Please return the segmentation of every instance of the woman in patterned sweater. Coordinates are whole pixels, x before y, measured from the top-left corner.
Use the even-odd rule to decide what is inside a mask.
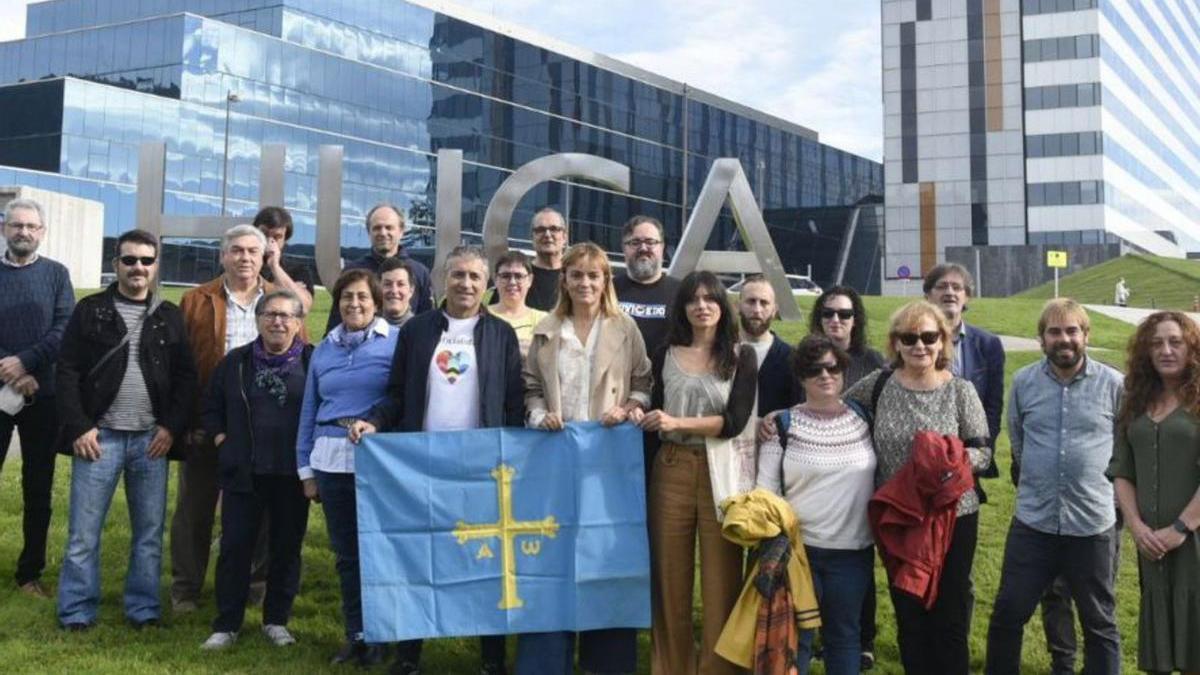
[[[873,438],[877,460],[875,483],[877,487],[888,481],[908,461],[914,435],[921,430],[960,437],[967,448],[973,471],[980,472],[990,463],[991,450],[987,445],[988,429],[983,407],[971,383],[953,376],[949,367],[955,351],[950,327],[941,309],[927,302],[917,301],[901,307],[891,318],[887,348],[891,361],[892,373],[875,396],[876,381],[888,371],[880,370],[865,377],[847,391],[845,396],[870,408],[875,397]],[[939,584],[936,604],[927,611],[919,599],[893,590],[891,595],[897,619],[899,645],[904,669],[909,673],[967,674],[969,667],[968,638],[972,600],[970,576],[977,539],[979,501],[975,490],[964,493],[957,506],[957,518]]]
[[[873,574],[873,545],[867,518],[867,504],[874,490],[876,459],[867,422],[841,399],[845,371],[851,358],[826,335],[811,335],[802,340],[792,354],[792,373],[805,392],[805,402],[791,408],[784,443],[778,435],[760,445],[756,485],[784,496],[802,523],[803,537],[821,613],[826,672],[830,675],[856,675],[860,668],[860,611]],[[813,630],[801,632],[797,662],[801,674],[807,674],[812,654]]]

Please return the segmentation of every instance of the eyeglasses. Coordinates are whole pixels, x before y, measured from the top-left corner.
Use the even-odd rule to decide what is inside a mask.
[[[156,257],[150,256],[140,256],[126,255],[119,257],[119,261],[125,266],[132,267],[136,264],[140,263],[144,267],[149,267],[155,264],[156,260]]]
[[[823,308],[820,313],[820,317],[825,320],[832,320],[835,316],[843,321],[851,321],[854,317],[854,310]]]
[[[624,246],[632,249],[649,248],[655,248],[663,243],[661,240],[649,238],[644,239],[632,239],[622,242]]]
[[[21,231],[36,232],[41,230],[44,226],[40,224],[13,222],[5,222],[5,226],[17,231]]]
[[[801,370],[800,374],[802,379],[807,379],[819,377],[826,372],[831,376],[837,376],[842,372],[842,368],[840,364],[834,363],[818,363]]]
[[[565,232],[565,228],[557,226],[538,226],[533,228],[532,229],[532,233],[537,236],[548,235],[557,235]]]
[[[268,323],[276,321],[288,321],[297,317],[294,314],[286,312],[262,312],[259,316],[265,319]]]
[[[928,346],[938,343],[942,338],[941,333],[936,331],[926,331],[921,333],[907,332],[898,334],[897,337],[904,346],[914,346],[918,340]]]
[[[529,274],[522,272],[502,272],[497,275],[497,279],[504,283],[517,282],[524,282],[529,276]]]

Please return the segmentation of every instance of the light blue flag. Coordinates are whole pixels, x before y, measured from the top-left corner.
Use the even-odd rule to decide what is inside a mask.
[[[504,428],[465,431],[369,435],[356,449],[356,478],[362,597],[366,641],[385,642],[414,638],[500,634],[623,627],[646,628],[650,624],[649,555],[641,430],[627,423],[611,429],[592,422],[571,425],[559,432]]]

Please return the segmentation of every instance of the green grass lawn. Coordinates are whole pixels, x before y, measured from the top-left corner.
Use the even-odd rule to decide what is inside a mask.
[[[197,649],[207,635],[215,612],[210,580],[217,553],[214,545],[205,603],[197,614],[176,618],[166,611],[164,628],[133,632],[122,623],[121,594],[129,547],[128,519],[123,492],[118,490],[105,528],[102,552],[102,600],[98,628],[84,634],[67,634],[57,630],[53,601],[36,601],[19,594],[11,583],[0,584],[0,651],[4,672],[85,672],[130,675],[137,673],[332,672],[326,661],[341,643],[341,627],[338,584],[320,507],[313,507],[305,543],[302,585],[291,626],[301,644],[281,650],[270,647],[258,631],[260,612],[250,609],[240,642],[227,653],[211,655]],[[998,585],[1005,537],[1014,506],[1014,490],[1005,478],[984,483],[991,500],[983,509],[974,572],[977,599],[971,636],[972,670],[982,672],[988,622]],[[13,457],[0,475],[0,576],[11,580],[21,541],[20,461]],[[1134,546],[1127,538],[1123,543],[1118,592],[1118,614],[1125,670],[1135,671],[1138,595]],[[1032,336],[1041,302],[1034,300],[982,300],[972,304],[971,321],[1006,334]],[[457,674],[477,671],[477,641],[447,639],[427,642],[423,663],[423,672]],[[70,464],[65,458],[58,461],[46,582],[55,589],[66,535]],[[877,659],[879,673],[901,673],[892,609],[881,567],[875,569],[879,584]],[[1038,616],[1027,626],[1022,673],[1048,672],[1049,664]],[[889,314],[903,299],[867,298],[873,344],[878,345]],[[1093,342],[1121,348],[1131,329],[1093,319]],[[322,334],[329,298],[322,293],[308,323],[313,336]],[[1038,360],[1038,352],[1009,353],[1005,381],[1020,367]],[[1010,455],[1007,436],[1002,434],[997,453],[1002,476],[1007,476]],[[800,324],[779,324],[779,333],[792,342],[805,331]],[[641,635],[641,673],[647,673],[648,635]],[[169,582],[169,557],[164,546],[163,599]],[[1105,361],[1120,361],[1120,353],[1104,353]],[[173,510],[175,482],[172,478],[169,511]],[[180,291],[171,288],[167,295],[177,297]],[[510,661],[515,651],[510,639]]]
[[[1200,293],[1200,261],[1134,254],[1130,254],[1085,269],[1060,279],[1060,295],[1073,297],[1087,304],[1114,304],[1114,288],[1118,278],[1124,277],[1132,292],[1128,304],[1133,307],[1171,309],[1191,311],[1194,296]],[[1053,296],[1053,281],[1022,291],[1017,297],[1044,299]]]

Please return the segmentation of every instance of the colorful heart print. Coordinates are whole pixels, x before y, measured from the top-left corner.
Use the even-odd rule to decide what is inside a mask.
[[[450,384],[454,384],[470,367],[463,352],[452,352],[448,350],[443,350],[436,355],[436,363],[438,368],[445,376]]]

